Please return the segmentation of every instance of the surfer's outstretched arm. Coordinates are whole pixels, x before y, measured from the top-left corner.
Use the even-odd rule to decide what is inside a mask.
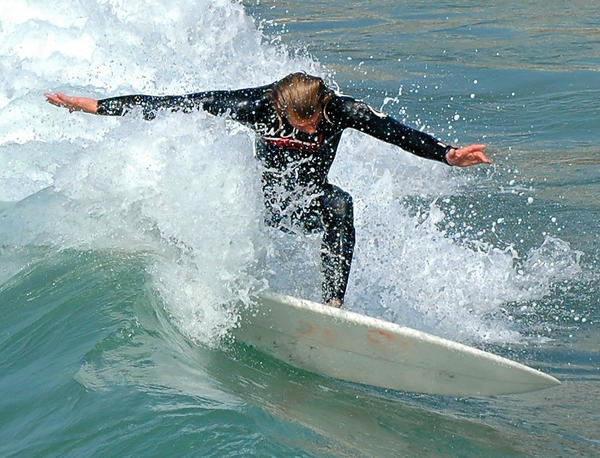
[[[153,119],[158,111],[164,110],[190,112],[194,110],[204,110],[214,115],[230,114],[231,118],[245,124],[253,124],[257,121],[257,117],[263,109],[267,86],[262,87],[234,90],[208,91],[175,96],[129,95],[115,97],[98,100],[79,97],[71,97],[61,93],[51,94],[46,94],[47,101],[55,105],[65,107],[72,111],[82,111],[100,115],[121,116],[139,107],[145,119],[149,120]]]
[[[486,145],[477,144],[459,148],[446,144],[430,135],[405,125],[391,117],[375,110],[363,102],[347,96],[338,96],[332,100],[326,110],[328,117],[342,128],[355,128],[376,138],[395,145],[418,156],[452,165],[461,167],[491,162],[484,152]]]

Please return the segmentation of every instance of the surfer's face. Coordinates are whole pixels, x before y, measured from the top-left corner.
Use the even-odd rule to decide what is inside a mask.
[[[318,111],[309,118],[304,119],[296,116],[290,116],[288,119],[289,123],[296,129],[302,132],[312,135],[316,133],[319,124],[321,120],[322,116],[320,111]]]

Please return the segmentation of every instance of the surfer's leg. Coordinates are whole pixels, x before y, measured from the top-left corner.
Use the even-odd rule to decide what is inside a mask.
[[[355,238],[355,233],[353,221],[353,205],[351,196],[346,192],[335,186],[328,185],[320,199],[324,232],[321,250],[321,256],[324,279],[323,284],[323,301],[338,306],[342,305],[347,285],[353,253]]]

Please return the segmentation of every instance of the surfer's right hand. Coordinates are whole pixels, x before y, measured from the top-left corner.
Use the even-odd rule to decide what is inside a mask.
[[[83,111],[88,113],[97,114],[98,101],[94,99],[81,97],[71,97],[59,92],[56,93],[46,93],[45,96],[48,102],[54,105],[67,108],[69,112],[78,111]]]

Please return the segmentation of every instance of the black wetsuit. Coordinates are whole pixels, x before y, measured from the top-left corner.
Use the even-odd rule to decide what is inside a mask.
[[[284,119],[278,118],[269,93],[274,84],[260,87],[234,90],[200,92],[181,96],[160,96],[132,95],[99,100],[97,113],[103,115],[122,115],[136,107],[141,107],[145,119],[153,119],[157,110],[165,109],[188,112],[199,108],[215,115],[228,114],[231,118],[256,131],[256,155],[263,165],[262,181],[269,224],[290,228],[290,223],[307,231],[324,231],[321,254],[324,278],[323,287],[323,301],[335,299],[343,300],[349,275],[355,239],[352,198],[349,194],[328,182],[327,176],[334,159],[343,129],[353,128],[422,157],[446,163],[446,154],[451,147],[424,133],[411,128],[371,108],[365,103],[343,95],[334,95],[324,109],[324,116],[317,128],[317,133],[312,135],[296,130]]]

